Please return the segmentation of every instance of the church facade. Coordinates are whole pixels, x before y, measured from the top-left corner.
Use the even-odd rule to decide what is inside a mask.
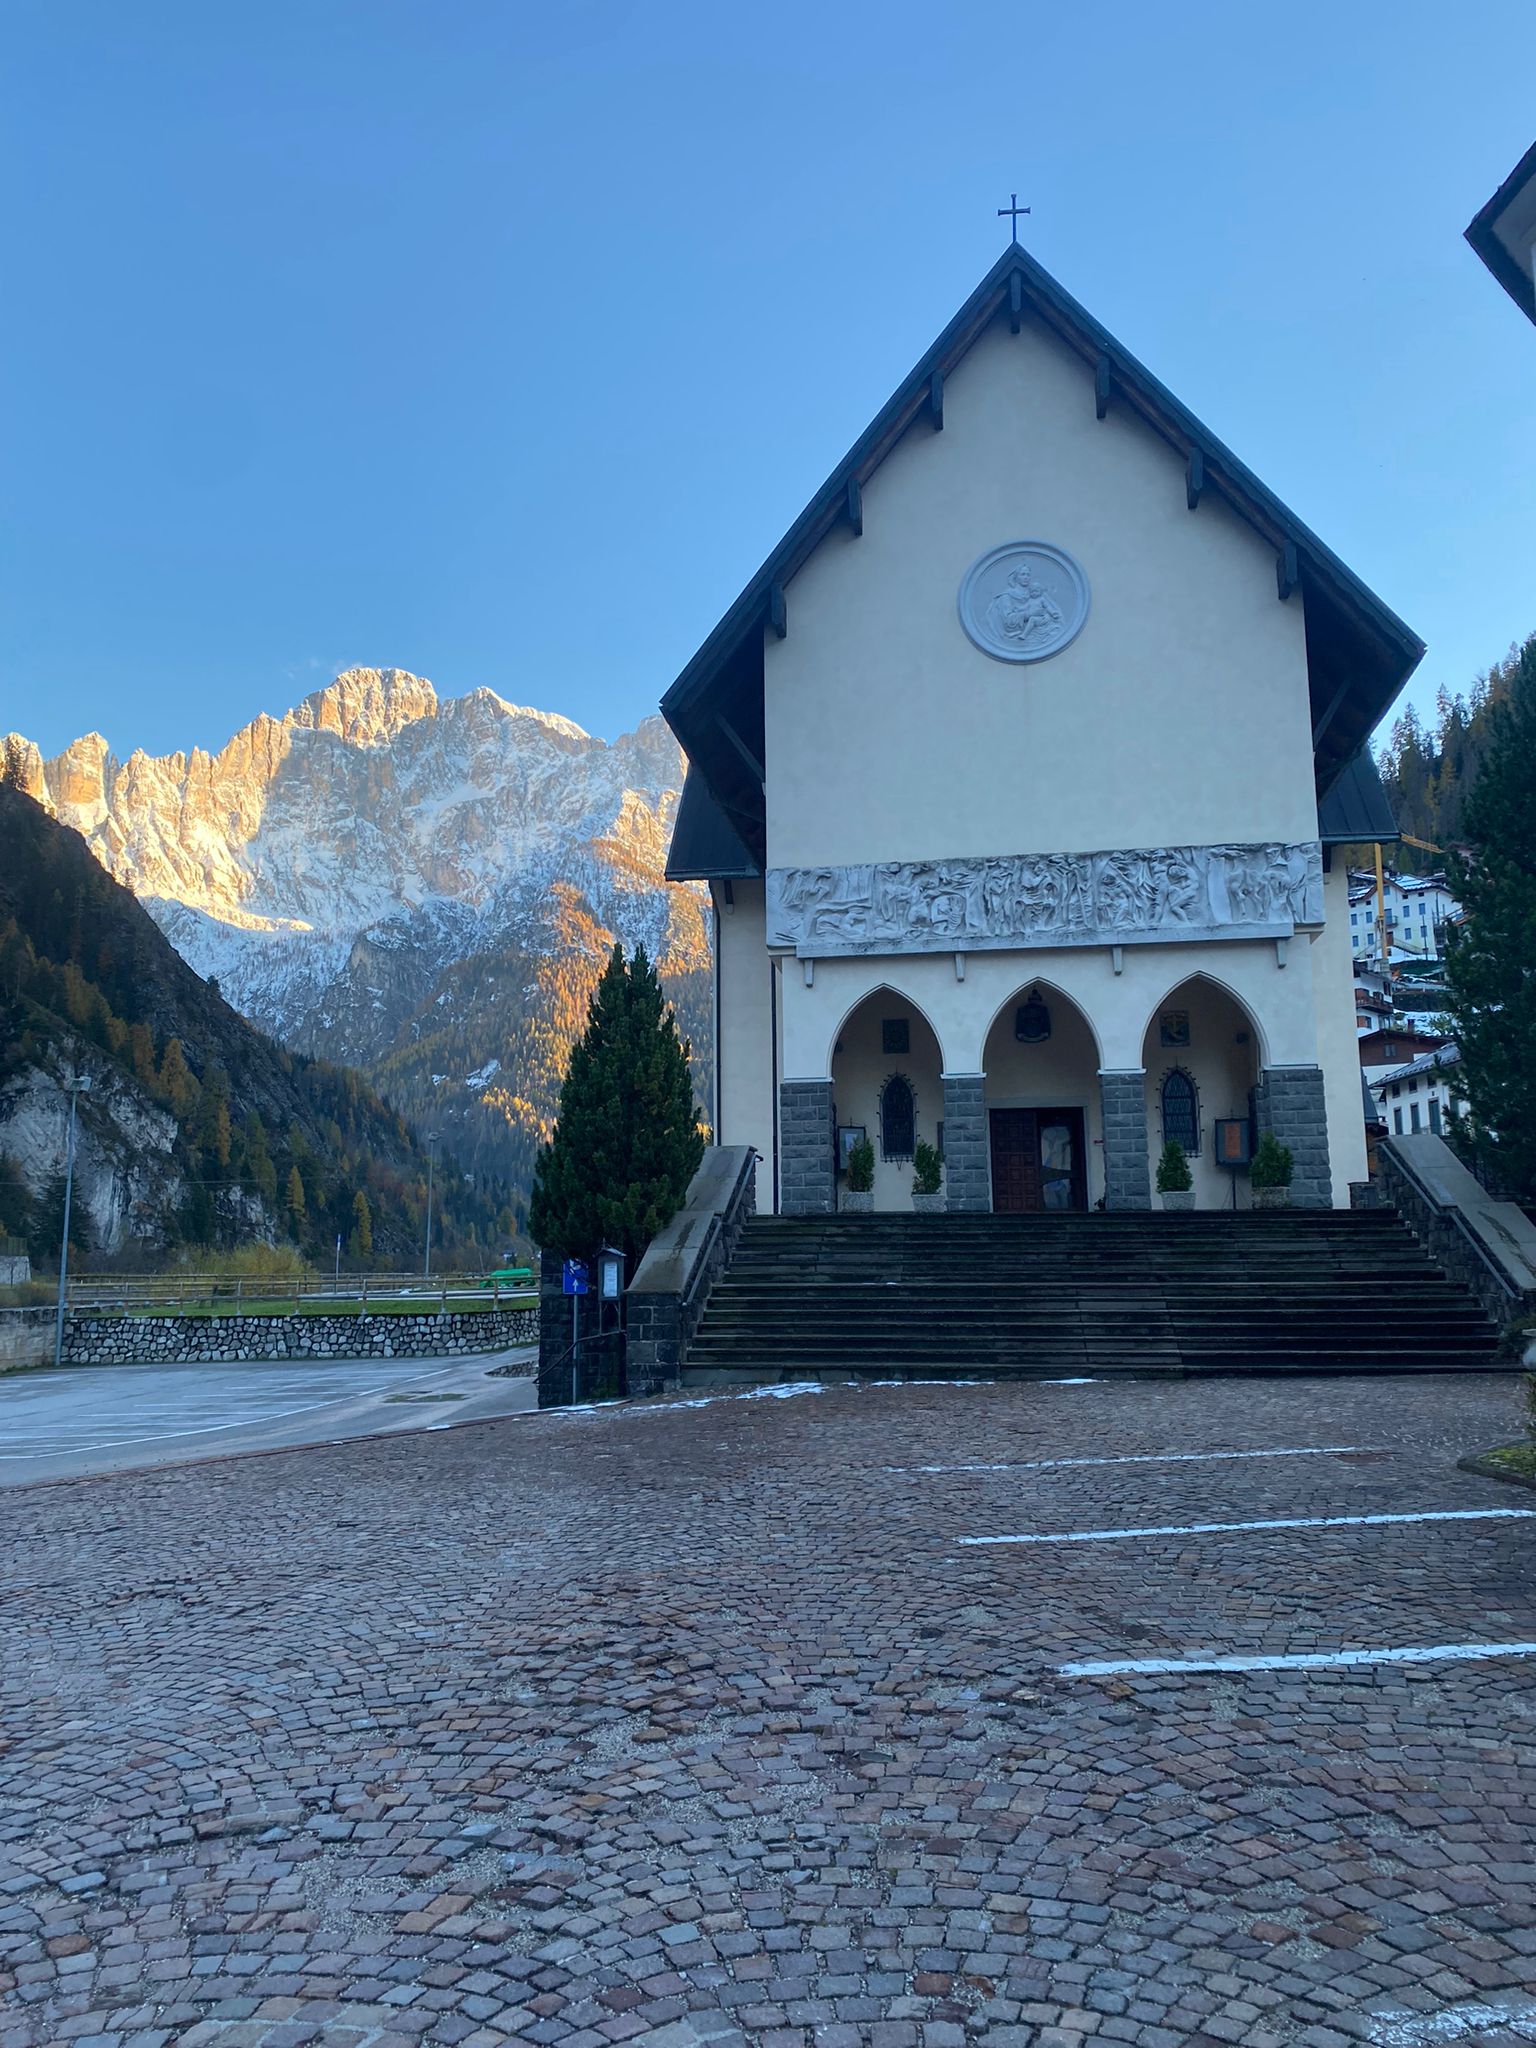
[[[668,874],[709,883],[716,917],[716,1138],[760,1151],[759,1206],[821,1214],[839,1207],[848,1152],[862,1135],[875,1150],[875,1207],[910,1208],[915,1145],[926,1139],[941,1151],[950,1211],[1151,1207],[1156,1158],[1170,1136],[1188,1152],[1200,1206],[1248,1202],[1240,1160],[1266,1129],[1293,1149],[1293,1203],[1343,1206],[1367,1168],[1353,1001],[1347,874],[1333,846],[1395,833],[1363,742],[1423,653],[1418,639],[1219,442],[1015,243],[877,417],[667,694],[662,708],[689,759]]]

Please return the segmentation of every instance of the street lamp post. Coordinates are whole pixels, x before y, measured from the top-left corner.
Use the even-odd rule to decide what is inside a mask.
[[[55,1366],[62,1364],[62,1355],[66,1299],[69,1235],[72,1205],[72,1184],[76,1153],[77,1114],[78,1096],[90,1090],[90,1077],[77,1074],[70,1086],[70,1107],[66,1153],[65,1190],[56,1319]]]
[[[424,1266],[423,1270],[424,1284],[430,1285],[430,1266],[434,1155],[439,1133],[433,1132],[426,1134],[429,1164],[429,1171],[424,1248]]]

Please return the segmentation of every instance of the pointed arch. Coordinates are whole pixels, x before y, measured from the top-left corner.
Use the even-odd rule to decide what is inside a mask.
[[[887,996],[910,1012],[925,1027],[939,1049],[941,1066],[946,1055],[943,1038],[921,1004],[893,983],[886,981],[876,985],[856,998],[843,1013],[832,1035],[827,1056],[827,1073],[831,1073],[839,1044],[857,1013],[878,997]]]
[[[1208,986],[1232,1003],[1241,1014],[1252,1034],[1260,1067],[1269,1065],[1267,1033],[1247,999],[1221,977],[1206,970],[1200,969],[1182,976],[1165,990],[1151,1008],[1143,1023],[1142,1042],[1144,1047],[1165,1011],[1179,1007],[1174,1001],[1180,991],[1202,984]],[[1175,1057],[1179,1048],[1169,1048],[1169,1058]]]
[[[1066,1003],[1081,1021],[1092,1043],[1097,1064],[1103,1065],[1103,1048],[1098,1028],[1090,1012],[1069,990],[1043,977],[1032,977],[1021,982],[997,1008],[988,1020],[981,1039],[981,1059],[978,1063],[984,1070],[986,1049],[1001,1020],[1019,1008],[1033,990],[1039,990],[1048,1007],[1053,1002]]]

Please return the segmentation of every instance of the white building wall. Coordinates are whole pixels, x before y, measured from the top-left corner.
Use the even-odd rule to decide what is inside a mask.
[[[774,866],[1272,839],[1316,839],[1303,600],[1277,601],[1274,552],[1212,494],[1188,511],[1181,462],[1121,404],[1096,420],[1091,371],[1034,321],[1013,337],[1000,320],[946,380],[943,432],[916,424],[864,487],[862,538],[834,531],[787,587],[787,637],[765,645],[768,861]],[[1091,585],[1091,609],[1081,634],[1063,651],[1036,665],[994,661],[970,643],[957,618],[957,590],[970,563],[1003,540],[1045,538],[1077,556]]]
[[[1329,1143],[1329,1159],[1335,1207],[1348,1207],[1350,1184],[1369,1178],[1348,919],[1348,876],[1337,864],[1324,880],[1325,924],[1310,945],[1316,1014],[1317,1058],[1323,1069]]]
[[[817,960],[807,987],[802,961],[785,960],[782,984],[783,1077],[787,1079],[826,1079],[831,1073],[832,1048],[844,1020],[863,997],[881,985],[900,991],[927,1017],[938,1037],[948,1074],[983,1073],[983,1049],[995,1018],[1037,982],[1048,1000],[1054,990],[1076,1004],[1091,1025],[1099,1066],[1119,1070],[1140,1069],[1146,1026],[1178,985],[1202,973],[1229,989],[1256,1022],[1261,1059],[1269,1065],[1313,1065],[1318,1061],[1317,1017],[1310,944],[1302,937],[1288,942],[1282,969],[1274,941],[1221,941],[1124,947],[1118,975],[1108,947],[1021,950],[965,955],[961,979],[952,954]],[[1350,1058],[1356,1060],[1351,1024]]]
[[[717,1142],[754,1145],[767,1163],[773,1160],[776,1113],[773,1061],[774,964],[766,949],[764,890],[761,881],[736,881],[731,885],[735,908],[725,906],[723,884],[711,885],[718,915],[716,1070],[718,1113]],[[770,1206],[771,1174],[761,1174],[757,1196],[762,1209]]]

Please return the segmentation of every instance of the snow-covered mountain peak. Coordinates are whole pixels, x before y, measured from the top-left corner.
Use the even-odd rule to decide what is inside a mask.
[[[343,672],[322,689],[312,693],[283,721],[291,726],[334,733],[349,745],[364,747],[388,745],[409,723],[434,716],[440,704],[432,683],[405,670],[358,667]]]
[[[701,1041],[707,1005],[707,939],[697,892],[668,887],[661,871],[684,766],[675,739],[655,716],[610,744],[561,715],[519,705],[488,687],[440,700],[431,682],[400,669],[352,668],[281,716],[257,715],[218,749],[115,758],[101,735],[86,735],[48,761],[19,734],[0,742],[0,756],[23,787],[84,837],[104,866],[138,895],[183,956],[245,1014],[292,1046],[363,1066],[409,1112],[455,1115],[420,1062],[451,1042],[450,1072],[484,1131],[485,1155],[521,1177],[551,1112],[562,1056],[584,1013],[585,989],[616,937],[670,963],[674,987],[690,989],[689,1032]],[[521,1133],[508,1154],[503,1128]]]

